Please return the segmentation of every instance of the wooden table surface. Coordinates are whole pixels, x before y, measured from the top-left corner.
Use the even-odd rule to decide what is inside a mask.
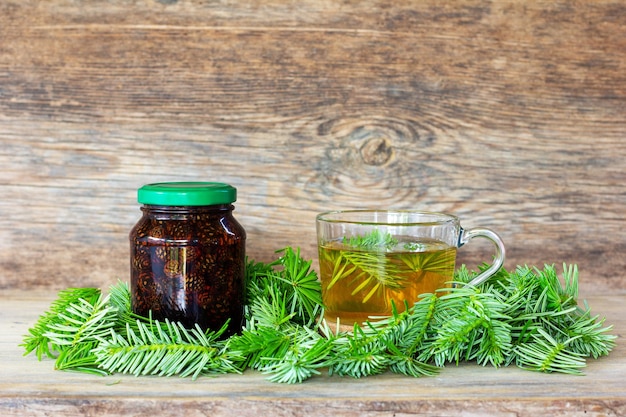
[[[607,318],[607,324],[614,325],[613,334],[618,335],[617,346],[608,357],[589,361],[584,376],[536,373],[512,367],[498,369],[470,364],[445,368],[438,376],[415,379],[392,374],[356,379],[322,375],[298,385],[284,385],[268,382],[262,374],[250,371],[243,374],[192,379],[117,375],[102,377],[54,370],[52,360],[38,361],[34,355],[24,357],[22,348],[18,346],[27,330],[48,307],[54,298],[53,293],[4,292],[0,297],[0,416],[64,416],[149,416],[284,416],[302,415],[313,416],[481,416],[502,415],[525,416],[626,416],[626,349],[621,338],[626,332],[624,309],[625,294],[587,297],[593,313]]]

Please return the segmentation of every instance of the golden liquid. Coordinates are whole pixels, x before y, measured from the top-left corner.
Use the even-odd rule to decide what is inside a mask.
[[[336,242],[319,247],[320,275],[325,313],[325,318],[329,324],[335,323],[338,317],[342,325],[351,325],[364,322],[371,316],[388,316],[392,314],[392,300],[398,311],[404,311],[406,302],[410,306],[419,299],[419,294],[432,293],[437,289],[446,287],[446,282],[453,280],[456,252],[456,248],[435,240],[422,239],[411,243],[414,250],[406,250],[404,246],[389,250],[358,250]]]

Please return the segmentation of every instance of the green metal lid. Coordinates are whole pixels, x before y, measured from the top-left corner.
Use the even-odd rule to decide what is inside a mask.
[[[138,189],[138,202],[142,204],[164,206],[206,206],[233,203],[236,199],[236,188],[224,183],[212,182],[166,182],[160,183],[147,184]]]

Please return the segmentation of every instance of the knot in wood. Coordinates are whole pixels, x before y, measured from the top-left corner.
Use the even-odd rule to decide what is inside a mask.
[[[376,136],[367,140],[360,148],[360,154],[365,164],[376,166],[381,166],[388,162],[393,157],[393,148],[390,144],[387,138],[378,136]]]

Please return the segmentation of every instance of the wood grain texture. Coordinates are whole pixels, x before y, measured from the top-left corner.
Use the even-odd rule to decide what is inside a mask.
[[[243,374],[200,378],[194,381],[188,378],[140,377],[117,375],[102,377],[54,370],[52,360],[38,362],[34,355],[22,357],[21,337],[53,300],[55,296],[37,291],[25,292],[11,290],[0,295],[0,367],[3,376],[0,380],[0,415],[8,417],[73,416],[193,416],[313,416],[317,417],[448,416],[459,415],[471,417],[500,416],[548,416],[610,417],[626,415],[626,345],[619,341],[608,357],[588,361],[584,376],[545,374],[522,370],[513,366],[501,368],[468,364],[447,367],[436,377],[411,378],[392,374],[386,374],[358,379],[322,374],[297,385],[271,384],[262,374],[250,371]],[[612,334],[623,336],[626,332],[626,318],[623,313],[624,292],[618,294],[589,297],[588,301],[593,313],[606,318],[606,324],[615,325]]]
[[[79,285],[107,285],[128,276],[128,233],[140,214],[135,199],[136,189],[144,183],[169,180],[211,180],[229,182],[240,190],[235,214],[248,232],[248,255],[259,260],[273,259],[273,251],[288,245],[301,247],[304,255],[315,259],[314,217],[319,211],[363,207],[414,208],[459,214],[466,227],[491,227],[503,237],[508,250],[507,266],[566,262],[580,265],[583,292],[600,292],[626,288],[623,257],[626,236],[623,232],[626,195],[626,7],[621,1],[462,1],[446,4],[436,1],[203,1],[28,1],[6,0],[0,5],[0,288],[60,288]],[[459,262],[473,266],[490,258],[490,245],[475,243],[461,250]]]

